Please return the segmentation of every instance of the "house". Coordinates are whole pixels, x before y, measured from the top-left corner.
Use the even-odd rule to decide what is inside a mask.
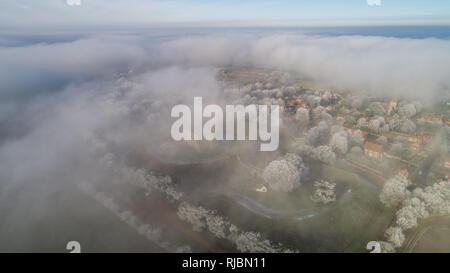
[[[335,110],[335,106],[333,105],[329,105],[325,108],[326,110],[326,111],[330,112]]]
[[[421,121],[428,123],[437,124],[442,125],[443,124],[443,120],[442,116],[439,116],[434,114],[426,113],[428,114],[424,114],[418,119]]]
[[[410,149],[413,151],[419,151],[421,148],[422,147],[420,143],[414,142],[416,143],[412,143],[410,146]]]
[[[267,189],[263,183],[258,183],[257,185],[256,183],[255,190],[256,192],[260,192],[264,193],[267,192]]]
[[[361,130],[357,129],[349,128],[344,127],[345,130],[349,133],[354,134],[358,132],[359,131],[363,137],[365,140],[368,134],[368,132]]]
[[[420,144],[422,143],[422,139],[421,135],[415,134],[410,134],[409,136],[408,134],[407,140],[414,143]]]
[[[405,178],[408,178],[409,174],[408,169],[405,167],[404,167],[400,169],[396,172],[397,175],[402,176]]]
[[[408,141],[409,141],[413,143],[412,146],[414,146],[420,148],[421,145],[425,143],[434,136],[434,134],[429,132],[424,132],[420,134],[411,134],[407,136]],[[417,150],[416,148],[415,150]]]
[[[434,137],[434,134],[433,133],[424,131],[422,134],[422,142],[426,142],[433,137]]]
[[[375,159],[379,160],[383,159],[384,154],[383,153],[383,146],[369,141],[367,141],[364,146],[364,149],[365,155]]]
[[[300,103],[296,106],[299,108],[303,108],[308,109],[308,107],[307,103],[303,102],[298,102]]]
[[[257,88],[262,88],[263,86],[263,84],[261,82],[257,82],[254,84],[255,88],[259,89]]]

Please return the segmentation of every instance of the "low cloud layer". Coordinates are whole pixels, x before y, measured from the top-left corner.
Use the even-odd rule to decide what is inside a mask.
[[[139,107],[163,104],[167,109],[177,103],[191,103],[194,95],[208,97],[212,101],[218,96],[219,85],[215,78],[216,67],[230,65],[241,65],[273,68],[290,71],[300,76],[335,88],[374,95],[395,95],[430,103],[449,98],[450,41],[435,39],[404,39],[380,37],[346,36],[336,37],[295,34],[273,35],[267,32],[247,33],[243,31],[237,33],[225,32],[220,34],[174,35],[168,38],[134,33],[118,35],[90,35],[73,41],[43,42],[20,46],[0,48],[1,70],[0,91],[0,116],[2,136],[0,150],[0,158],[6,171],[1,174],[13,173],[6,181],[22,176],[34,169],[17,162],[51,152],[59,147],[58,142],[70,154],[71,141],[79,141],[82,135],[86,136],[109,123],[119,134],[129,123],[131,127],[126,132],[127,138],[134,138],[133,133],[142,131],[139,122],[133,123],[133,111],[140,111]],[[47,167],[52,168],[53,161]]]

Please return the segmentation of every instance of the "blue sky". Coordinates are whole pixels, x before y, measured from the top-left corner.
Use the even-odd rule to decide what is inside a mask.
[[[24,26],[69,26],[92,25],[171,25],[218,26],[325,26],[348,25],[450,25],[450,1],[446,0],[299,0],[295,1],[281,0],[38,0],[0,0],[0,25],[5,27]]]

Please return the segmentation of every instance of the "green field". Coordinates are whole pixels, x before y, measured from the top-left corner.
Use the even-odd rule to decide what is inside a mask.
[[[395,211],[385,208],[379,201],[379,188],[375,184],[349,172],[325,165],[321,165],[320,169],[321,177],[337,183],[338,201],[329,205],[318,205],[309,200],[313,190],[311,182],[306,182],[296,190],[290,193],[280,193],[274,192],[258,193],[247,188],[239,189],[239,193],[264,206],[280,213],[280,217],[271,219],[246,209],[231,198],[224,196],[217,198],[209,198],[204,201],[206,206],[214,208],[229,216],[231,221],[243,229],[248,230],[258,231],[268,238],[272,240],[297,249],[302,252],[366,252],[365,246],[369,241],[382,239],[383,234],[394,216]]]
[[[450,217],[433,217],[423,220],[419,225],[419,226],[407,234],[408,235],[403,247],[402,252],[407,252],[424,253],[428,252],[437,253],[446,253],[450,252],[450,238],[448,235],[450,232]]]

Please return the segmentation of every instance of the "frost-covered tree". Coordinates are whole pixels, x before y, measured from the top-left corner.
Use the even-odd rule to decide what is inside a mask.
[[[418,114],[422,112],[424,108],[423,104],[419,101],[414,101],[413,103],[415,107],[417,115]]]
[[[207,210],[202,207],[200,207],[194,206],[186,202],[182,202],[179,206],[178,209],[177,214],[180,219],[189,223],[192,225],[194,231],[203,231],[206,226],[206,222],[205,220],[207,216],[208,212]]]
[[[301,123],[302,125],[306,125],[308,124],[310,120],[309,111],[305,108],[298,108],[295,117],[295,119]]]
[[[355,109],[357,109],[361,107],[363,102],[362,103],[362,99],[358,97],[353,97],[353,99],[351,103],[351,107]]]
[[[398,226],[400,226],[403,230],[407,230],[416,227],[418,223],[418,221],[429,216],[430,214],[427,208],[426,202],[417,197],[413,197],[404,201],[402,208],[399,209],[396,214],[397,220],[396,222]]]
[[[403,229],[403,230],[407,230],[417,226],[417,221],[418,219],[417,215],[415,211],[412,207],[408,206],[407,207],[403,207],[399,210],[397,211],[396,215],[397,219],[396,221],[397,225]]]
[[[417,114],[416,108],[414,104],[407,104],[400,106],[398,109],[398,113],[400,116],[408,119],[412,117]]]
[[[378,117],[371,120],[370,121],[368,125],[369,130],[377,134],[381,134],[386,130],[385,125],[385,121],[383,117]],[[389,127],[387,127],[387,130],[389,130]]]
[[[326,122],[327,124],[331,124],[333,122],[333,118],[330,114],[325,111],[322,111],[320,114],[320,120]]]
[[[400,127],[402,123],[402,121],[398,115],[396,114],[394,115],[393,115],[391,119],[389,121],[389,126],[391,130],[399,130]]]
[[[254,232],[239,231],[241,230],[231,223],[222,216],[213,211],[204,208],[200,206],[193,205],[186,202],[182,202],[179,207],[177,213],[180,219],[189,223],[190,223],[195,231],[200,231],[207,230],[218,238],[227,240],[234,244],[239,251],[244,252],[259,252],[264,253],[287,252],[295,252],[292,250],[284,247],[280,244],[276,244],[266,239],[262,238],[261,234]]]
[[[357,146],[353,146],[350,151],[351,154],[357,156],[361,156],[363,155],[363,151],[361,147]]]
[[[352,126],[356,125],[356,121],[357,122],[355,117],[351,115],[346,115],[344,118],[344,123],[347,125]]]
[[[329,129],[329,128],[326,122],[322,121],[318,123],[318,125],[308,130],[306,137],[311,145],[316,146],[322,144],[328,139]]]
[[[417,189],[413,191],[413,196],[423,200],[428,211],[430,215],[441,216],[450,215],[450,181],[445,181],[438,183],[436,183],[423,189]]]
[[[405,238],[404,234],[401,228],[399,227],[391,227],[386,230],[385,234],[387,241],[397,248],[402,246],[404,242]]]
[[[315,182],[314,183],[315,190],[313,195],[311,196],[311,200],[316,203],[328,204],[333,202],[336,201],[336,195],[335,191],[336,183],[332,183],[327,181],[320,180]]]
[[[327,105],[331,102],[334,97],[334,95],[329,91],[324,92],[321,96],[321,104],[323,105]]]
[[[376,139],[376,143],[380,145],[385,146],[388,142],[387,138],[385,136],[381,136]]]
[[[386,110],[382,103],[380,102],[371,102],[373,103],[369,104],[368,108],[374,115],[383,116],[386,114]]]
[[[394,154],[398,156],[401,156],[402,152],[403,154],[404,149],[404,145],[401,143],[394,143],[393,145],[392,143],[391,149]]]
[[[234,243],[236,244],[236,248],[241,252],[258,253],[271,253],[275,252],[274,249],[269,240],[261,240],[261,236],[260,233],[254,232],[242,232],[235,238]]]
[[[314,159],[330,165],[334,165],[336,161],[336,156],[335,154],[329,146],[323,145],[322,146],[318,146],[318,147],[313,149],[312,155]]]
[[[363,129],[367,127],[367,120],[364,118],[359,118],[357,122],[357,128],[359,128]]]
[[[222,216],[221,216],[211,212],[206,215],[206,225],[209,231],[215,235],[218,238],[222,239],[226,237],[225,231],[229,224]]]
[[[152,173],[148,172],[143,169],[137,169],[125,167],[120,170],[123,181],[124,181],[147,190],[147,192],[151,192],[155,190],[165,194],[170,200],[177,201],[181,199],[182,193],[176,190],[173,185],[172,180],[170,176],[159,176]]]
[[[316,107],[320,105],[321,97],[313,95],[308,95],[307,97],[306,95],[306,100],[311,107]]]
[[[388,237],[388,241],[396,247],[400,247],[403,244],[404,238],[403,232],[413,228],[417,226],[420,220],[424,219],[431,216],[441,216],[450,215],[450,181],[443,181],[424,188],[417,188],[403,201],[401,207],[396,214],[396,222],[397,226],[389,228],[386,232],[386,236]]]
[[[406,133],[414,133],[416,131],[416,127],[415,123],[411,120],[409,119],[407,119],[402,121],[398,129],[400,131]]]
[[[359,130],[356,131],[349,134],[350,145],[353,146],[360,146],[360,147],[364,145],[365,140],[363,136],[361,131]]]
[[[284,247],[279,244],[275,244],[267,239],[263,239],[260,233],[256,232],[241,232],[239,233],[233,233],[230,237],[230,241],[232,241],[240,252],[253,253],[293,253],[298,251],[290,249]]]
[[[337,153],[343,155],[345,155],[348,151],[348,136],[347,132],[343,131],[340,131],[340,132],[335,133],[332,137],[330,141],[330,145],[333,150]]]
[[[186,246],[177,247],[174,252],[175,253],[192,253],[192,250],[190,246],[186,245]]]
[[[381,252],[382,253],[395,253],[395,249],[393,245],[391,243],[383,241],[379,241],[378,243],[380,244]]]
[[[293,165],[298,169],[301,171],[302,171],[306,168],[303,162],[303,160],[299,155],[292,153],[287,153],[281,158],[287,161]]]
[[[289,192],[300,185],[300,182],[303,162],[301,158],[292,154],[287,155],[289,156],[279,159],[275,160],[269,163],[267,167],[265,168],[262,176],[268,187],[272,190],[278,191]]]
[[[302,155],[303,156],[312,156],[313,151],[314,147],[310,145],[309,141],[305,138],[297,138],[292,145],[293,150],[298,154]]]
[[[384,204],[389,207],[393,207],[398,205],[404,200],[411,194],[407,188],[411,183],[409,180],[402,176],[397,175],[387,180],[380,194],[380,201]]]

